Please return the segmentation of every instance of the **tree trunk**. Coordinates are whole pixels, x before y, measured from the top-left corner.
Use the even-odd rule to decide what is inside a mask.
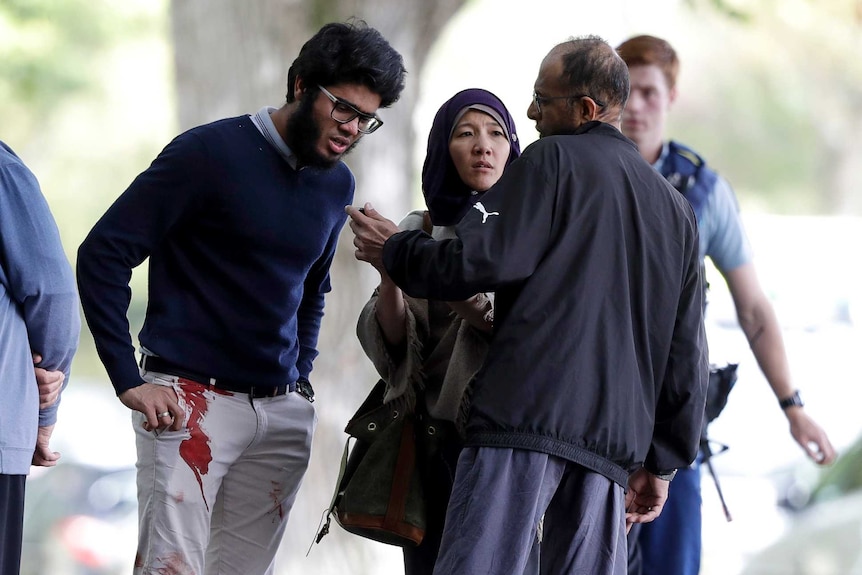
[[[175,0],[170,3],[180,128],[184,130],[220,118],[255,112],[265,105],[279,107],[285,100],[287,70],[304,42],[326,22],[346,20],[355,15],[379,30],[403,56],[408,72],[406,89],[398,103],[380,112],[386,126],[364,139],[346,161],[357,177],[356,205],[370,200],[388,218],[398,221],[411,206],[415,186],[412,115],[420,88],[421,69],[436,37],[465,0],[317,0]],[[301,557],[311,543],[323,510],[330,504],[344,441],[343,427],[377,379],[354,334],[357,316],[378,280],[376,272],[353,257],[352,234],[345,229],[332,271],[333,292],[327,297],[326,312],[319,343],[320,354],[311,378],[316,390],[319,421],[311,464],[290,520],[278,564],[296,573],[401,573],[399,550],[352,537],[333,525],[332,532],[308,558]]]

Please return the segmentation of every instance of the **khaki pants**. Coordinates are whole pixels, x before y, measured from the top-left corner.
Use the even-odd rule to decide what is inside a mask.
[[[138,457],[139,540],[134,575],[153,575],[166,572],[193,575],[216,573],[263,575],[272,573],[274,561],[290,512],[310,458],[312,437],[317,420],[314,406],[296,392],[276,397],[253,399],[246,394],[208,389],[201,385],[169,375],[143,371],[142,376],[149,382],[173,387],[186,414],[186,421],[182,430],[146,432],[142,426],[145,417],[140,412],[132,412]]]

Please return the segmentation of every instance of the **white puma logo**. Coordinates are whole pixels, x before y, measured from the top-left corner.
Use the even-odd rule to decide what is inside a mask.
[[[476,209],[482,213],[482,224],[486,223],[488,217],[496,215],[497,216],[501,215],[496,211],[492,212],[488,212],[484,206],[481,202],[476,202],[472,207]]]

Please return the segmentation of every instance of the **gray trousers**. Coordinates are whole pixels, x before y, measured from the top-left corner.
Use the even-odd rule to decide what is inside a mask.
[[[136,410],[132,414],[138,456],[137,467],[139,538],[134,575],[153,575],[165,573],[272,575],[275,557],[311,455],[312,438],[317,419],[315,406],[297,393],[253,399],[247,394],[212,390],[201,384],[171,375],[143,370],[142,375],[146,382],[173,387],[187,420],[179,431],[146,431],[143,427],[144,415]]]
[[[524,572],[529,563],[539,524],[543,516],[540,568],[541,575],[625,575],[627,564],[625,524],[625,502],[623,488],[605,477],[558,457],[520,449],[482,447],[464,449],[458,461],[454,487],[447,513],[439,557],[433,575],[510,575]]]

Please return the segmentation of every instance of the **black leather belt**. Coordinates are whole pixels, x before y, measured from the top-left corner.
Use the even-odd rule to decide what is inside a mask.
[[[297,391],[297,382],[275,386],[255,386],[244,383],[218,378],[213,378],[178,366],[157,356],[143,355],[140,362],[141,367],[146,370],[172,375],[198,383],[202,385],[233,392],[247,394],[253,398],[274,397]]]

